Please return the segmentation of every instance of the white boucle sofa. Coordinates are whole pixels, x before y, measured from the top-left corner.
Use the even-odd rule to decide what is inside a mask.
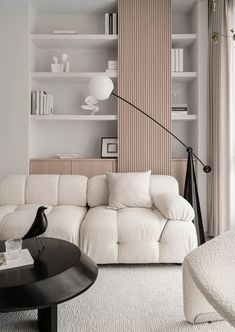
[[[27,231],[33,222],[37,208],[41,205],[47,206],[46,212],[49,224],[45,236],[60,238],[74,243],[99,264],[122,263],[183,263],[184,256],[197,246],[197,238],[194,225],[191,221],[193,217],[190,208],[183,220],[168,220],[155,206],[151,209],[141,208],[126,208],[118,210],[114,210],[107,208],[109,197],[109,189],[106,176],[101,175],[90,178],[78,175],[12,175],[0,177],[0,240],[22,237]],[[151,175],[150,193],[153,198],[157,194],[166,192],[178,194],[178,183],[173,177],[160,175]],[[180,202],[171,212],[172,218],[178,219],[176,210],[181,210]],[[169,207],[163,202],[163,210]]]

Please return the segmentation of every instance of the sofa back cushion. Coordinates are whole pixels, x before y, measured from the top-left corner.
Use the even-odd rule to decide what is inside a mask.
[[[58,205],[74,205],[84,207],[87,205],[87,183],[88,179],[86,176],[76,175],[61,175],[59,179],[58,194]]]
[[[98,175],[88,179],[87,196],[88,205],[91,207],[108,205],[109,201],[109,187],[106,175]],[[168,192],[175,193],[179,194],[179,189],[177,180],[174,177],[165,175],[151,175],[150,186],[150,193],[151,197],[156,194]]]
[[[109,197],[109,187],[106,175],[98,175],[88,179],[87,193],[87,197],[88,205],[91,207],[100,206],[104,206],[108,205]]]
[[[87,205],[87,177],[76,175],[38,175],[13,175],[0,177],[0,206],[9,205],[39,204],[52,205],[52,206],[61,205],[74,205],[83,207]]]
[[[107,173],[107,178],[109,185],[109,207],[113,209],[119,209],[129,207],[133,207],[152,208],[152,203],[150,193],[150,184],[151,170],[146,172],[140,172],[118,173]]]
[[[27,177],[26,175],[7,175],[9,176],[4,176],[0,177],[0,206],[9,205],[21,205],[25,203],[25,185]]]
[[[58,193],[59,175],[42,175],[37,174],[33,175],[29,175],[27,178],[26,185],[25,204],[40,204],[57,205],[58,197]]]

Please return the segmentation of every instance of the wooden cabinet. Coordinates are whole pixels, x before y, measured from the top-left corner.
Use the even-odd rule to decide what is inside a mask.
[[[104,174],[107,172],[116,172],[116,166],[117,160],[115,159],[110,160],[100,159],[95,159],[91,160],[84,160],[72,161],[72,174],[78,174],[85,175],[89,177],[97,175]]]
[[[107,172],[117,172],[117,159],[70,159],[66,160],[56,159],[32,159],[30,162],[30,174],[75,174],[84,175],[89,177],[97,175],[104,174]]]

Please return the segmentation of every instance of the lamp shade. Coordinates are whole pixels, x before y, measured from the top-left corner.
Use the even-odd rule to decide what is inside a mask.
[[[112,80],[107,76],[95,76],[89,81],[89,85],[88,86],[90,94],[98,100],[105,100],[109,98],[114,88],[114,86]]]

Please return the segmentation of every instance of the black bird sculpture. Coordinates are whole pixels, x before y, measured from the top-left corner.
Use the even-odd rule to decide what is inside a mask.
[[[36,216],[33,223],[28,231],[24,236],[22,239],[24,240],[26,239],[35,237],[36,239],[39,251],[41,251],[39,247],[38,240],[39,240],[42,246],[42,251],[45,247],[40,237],[39,236],[45,232],[48,226],[48,221],[46,216],[44,212],[47,208],[43,206],[40,206],[37,211]]]

